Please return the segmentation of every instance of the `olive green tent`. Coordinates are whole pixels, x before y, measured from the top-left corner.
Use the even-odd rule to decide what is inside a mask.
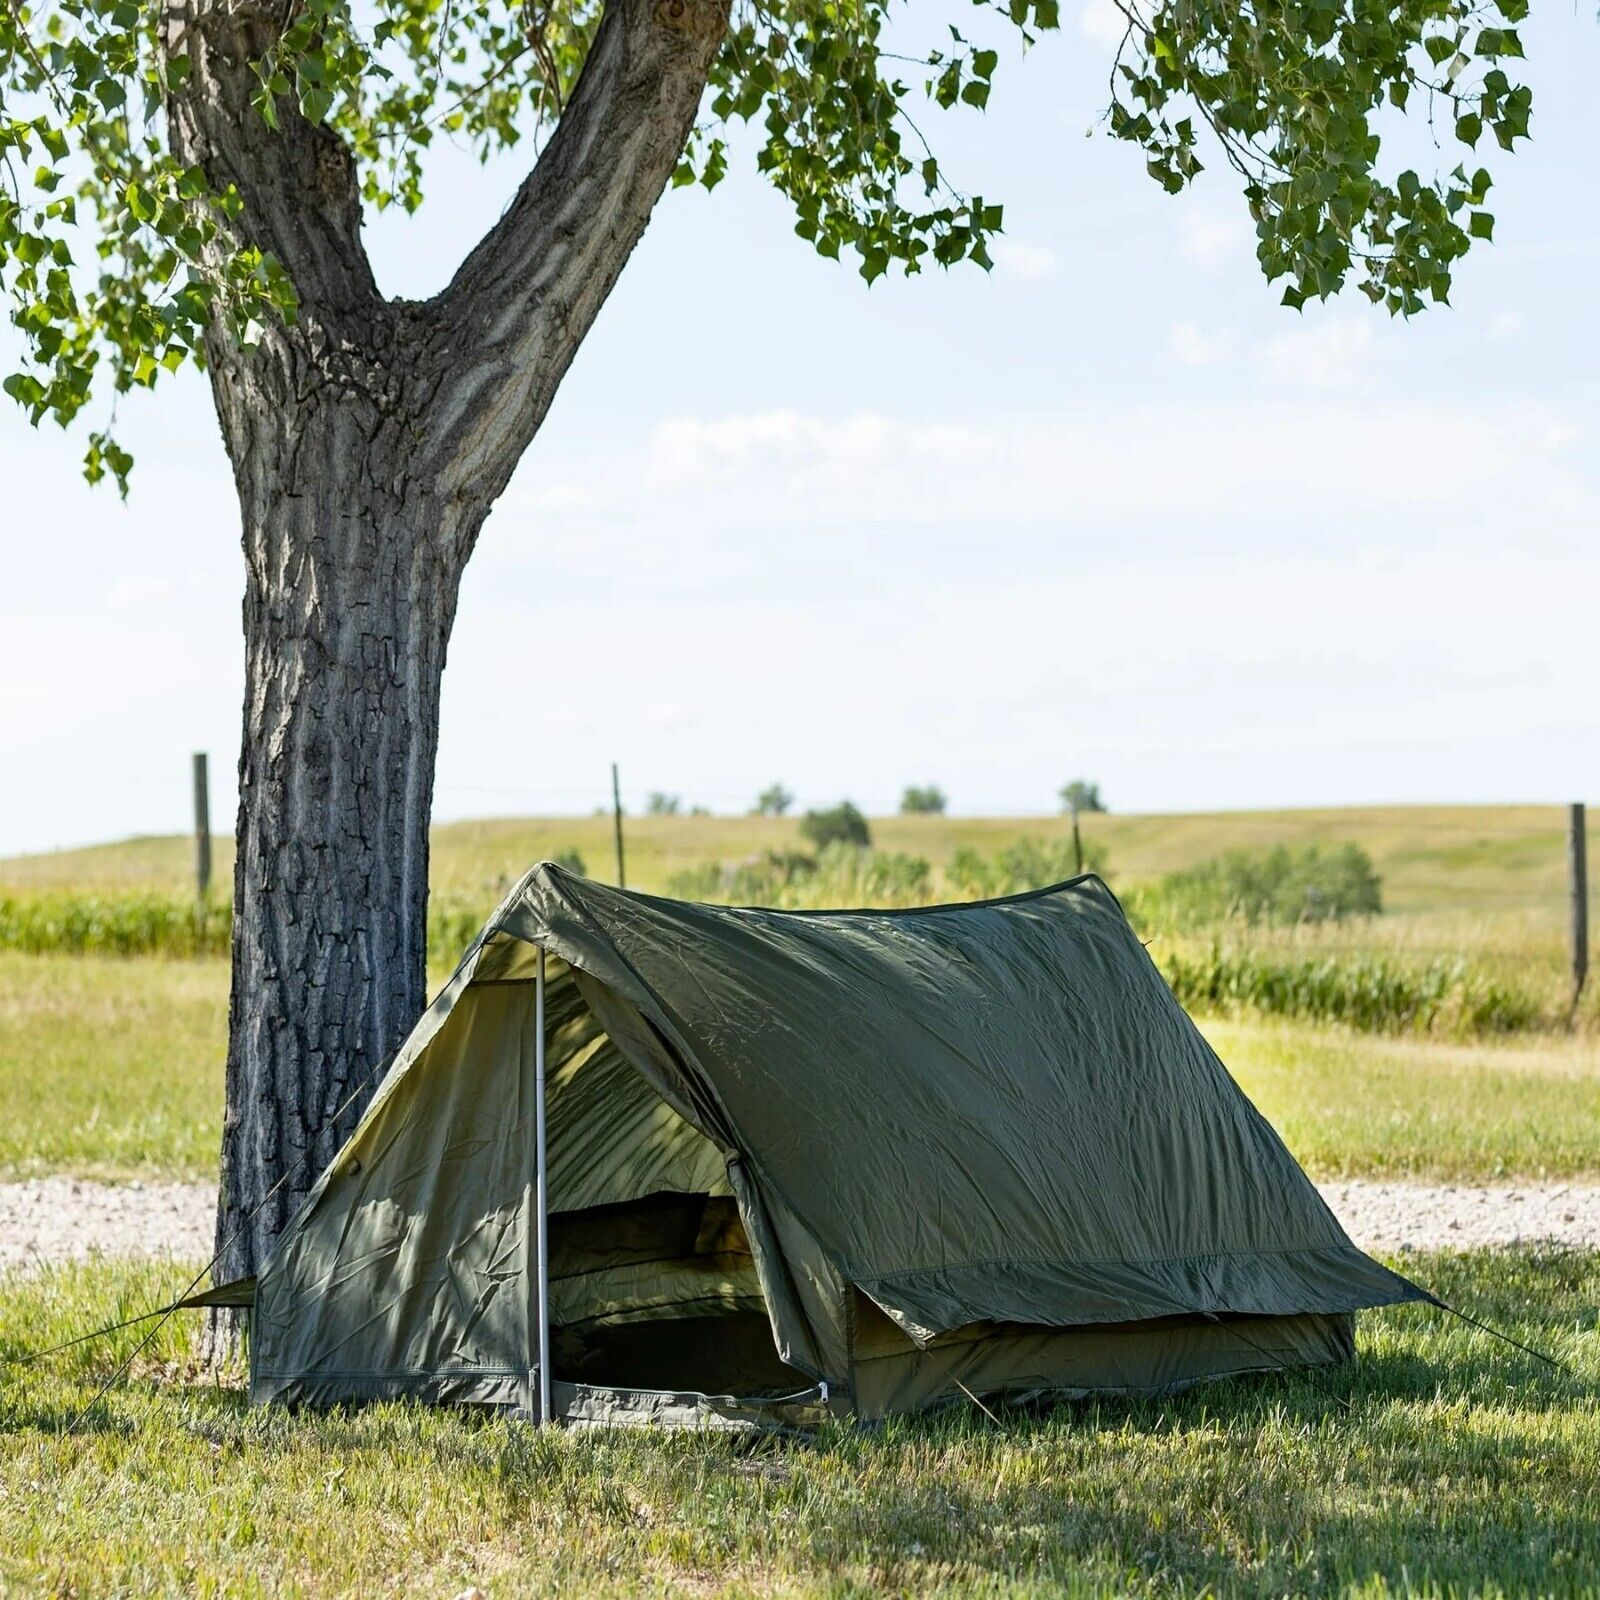
[[[1107,888],[1093,876],[1003,900],[911,910],[795,913],[686,904],[595,884],[546,863],[530,872],[491,919],[393,1064],[364,1117],[279,1241],[255,1286],[252,1397],[318,1405],[398,1395],[582,1420],[805,1421],[831,1413],[871,1418],[967,1396],[1168,1392],[1207,1376],[1339,1361],[1352,1354],[1353,1310],[1428,1296],[1356,1249],[1273,1131],[1249,1103],[1171,994]]]

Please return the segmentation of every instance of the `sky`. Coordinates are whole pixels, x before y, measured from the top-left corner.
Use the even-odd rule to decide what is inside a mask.
[[[1586,6],[1539,9],[1525,28],[1535,136],[1514,158],[1494,156],[1496,240],[1460,268],[1451,307],[1397,325],[1357,296],[1296,315],[1259,275],[1237,182],[1217,168],[1176,199],[1146,179],[1138,153],[1096,130],[1113,43],[1104,0],[1091,0],[1025,59],[1004,61],[988,113],[935,114],[923,124],[955,182],[1007,208],[995,268],[864,283],[793,236],[793,216],[745,162],[716,193],[669,192],[485,532],[465,580],[443,695],[436,817],[588,812],[607,798],[612,759],[631,807],[657,789],[718,811],[741,811],[774,779],[811,805],[848,797],[869,811],[891,810],[906,783],[939,783],[958,813],[1042,814],[1069,777],[1093,778],[1114,810],[1153,811],[1371,803],[1600,800],[1594,636],[1600,573],[1599,185],[1588,113],[1600,67],[1600,30]],[[234,490],[203,379],[191,374],[120,406],[119,429],[139,458],[129,503],[80,481],[81,437],[34,429],[0,404],[0,855],[187,827],[190,751],[211,752],[214,821],[231,817],[242,687],[242,571]],[[385,290],[417,296],[438,289],[514,187],[526,156],[490,165],[444,151],[422,214],[372,224],[368,240]]]

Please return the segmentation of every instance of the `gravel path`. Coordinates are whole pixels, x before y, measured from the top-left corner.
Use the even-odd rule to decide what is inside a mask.
[[[1358,1245],[1384,1253],[1539,1241],[1600,1249],[1600,1185],[1560,1184],[1486,1187],[1352,1181],[1321,1185],[1323,1195]],[[155,1183],[108,1185],[60,1176],[0,1185],[0,1269],[89,1255],[166,1255],[198,1260],[210,1255],[216,1192],[208,1185]]]

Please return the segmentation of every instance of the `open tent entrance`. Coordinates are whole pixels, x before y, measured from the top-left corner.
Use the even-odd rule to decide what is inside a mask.
[[[795,1390],[810,1381],[779,1359],[755,1258],[721,1149],[691,1121],[663,1041],[635,1009],[555,955],[546,955],[546,1097],[551,1365],[554,1380],[590,1386],[754,1397]],[[537,948],[502,935],[485,950],[468,996],[491,1012],[529,1060],[535,1047]]]

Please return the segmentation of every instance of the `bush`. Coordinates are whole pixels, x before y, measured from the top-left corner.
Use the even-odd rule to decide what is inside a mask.
[[[1235,851],[1191,869],[1168,874],[1140,901],[1151,921],[1189,928],[1229,920],[1280,925],[1336,920],[1382,912],[1381,884],[1369,855],[1353,843],[1325,851],[1313,844],[1296,851],[1280,846],[1265,852]]]
[[[900,804],[900,812],[904,815],[943,815],[947,807],[947,796],[937,785],[913,786],[904,789]]]
[[[1041,888],[1078,876],[1077,858],[1071,839],[1042,840],[1030,837],[1018,840],[991,857],[966,846],[956,852],[946,873],[946,884],[952,899],[993,899]],[[1103,874],[1107,857],[1103,846],[1087,841],[1083,848],[1084,870]]]
[[[829,809],[808,811],[800,823],[800,835],[820,853],[831,844],[839,843],[865,849],[871,846],[870,829],[864,815],[850,802],[846,800]]]

